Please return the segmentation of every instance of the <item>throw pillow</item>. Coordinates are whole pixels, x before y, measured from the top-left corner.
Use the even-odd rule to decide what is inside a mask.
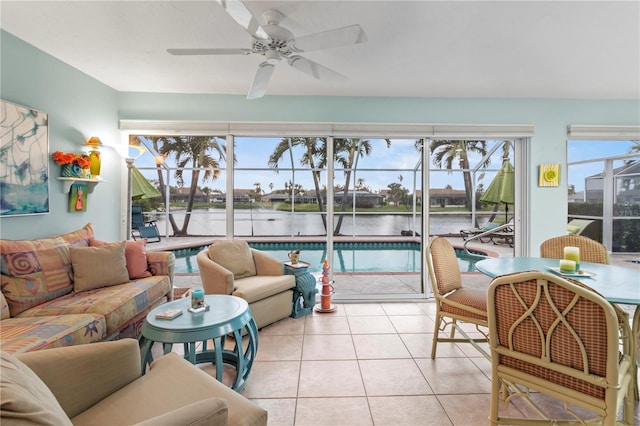
[[[254,276],[257,274],[251,250],[246,241],[232,240],[222,240],[216,242],[209,247],[209,257],[214,261],[230,271],[234,274],[234,279],[237,279],[249,276]]]
[[[0,291],[0,320],[2,320],[10,318],[10,312],[8,304],[6,299],[2,293]]]
[[[140,239],[135,241],[127,240],[125,243],[125,252],[126,266],[130,279],[135,279],[144,278],[152,276],[151,272],[148,269],[148,264],[146,250],[147,239]],[[110,244],[90,237],[89,242],[89,246],[101,247]]]
[[[94,237],[94,230],[92,224],[93,223],[89,223],[82,228],[78,230],[67,233],[59,236],[66,241],[72,246],[77,247],[85,247],[89,245],[88,243],[89,239]]]
[[[13,425],[71,425],[72,423],[50,390],[40,378],[27,366],[11,354],[2,351],[0,357],[1,384],[0,389],[0,400],[1,404],[0,413],[1,422]]]
[[[53,238],[33,240],[0,240],[0,269],[2,273],[1,280],[2,291],[7,300],[12,315],[16,316],[21,312],[50,300],[63,296],[73,290],[73,279],[69,254],[69,243],[59,236]]]
[[[97,288],[120,284],[130,281],[126,266],[125,253],[125,241],[117,243],[109,244],[102,247],[71,247],[70,252],[71,260],[74,273],[74,291],[78,292],[90,290]]]

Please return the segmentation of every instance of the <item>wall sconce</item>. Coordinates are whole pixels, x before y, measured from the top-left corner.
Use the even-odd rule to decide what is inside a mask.
[[[167,155],[164,155],[160,154],[153,157],[156,165],[160,165],[164,163],[166,161]]]
[[[85,146],[89,148],[90,172],[93,179],[98,178],[100,174],[101,163],[100,154],[99,150],[102,145],[102,143],[98,137],[92,137],[86,141]]]

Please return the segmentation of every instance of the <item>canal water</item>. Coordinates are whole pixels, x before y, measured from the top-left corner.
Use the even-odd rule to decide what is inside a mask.
[[[257,209],[253,210],[239,210],[235,212],[234,219],[235,236],[247,236],[263,237],[275,236],[296,236],[325,235],[325,231],[320,214],[316,213],[296,213],[268,210]],[[402,231],[413,230],[420,232],[421,222],[421,216],[401,215],[374,215],[360,214],[355,218],[350,215],[345,215],[340,230],[341,235],[370,236],[400,236]],[[188,229],[189,235],[214,236],[220,236],[225,235],[226,225],[226,215],[223,209],[210,209],[208,210],[197,210],[192,213]],[[430,215],[430,235],[458,234],[460,230],[474,228],[471,223],[470,215]],[[161,234],[172,234],[171,226],[167,229],[165,216],[157,213],[156,220]],[[182,225],[185,215],[184,210],[172,213],[178,225]],[[486,222],[486,218],[482,218],[481,222]],[[339,221],[336,216],[335,222]]]

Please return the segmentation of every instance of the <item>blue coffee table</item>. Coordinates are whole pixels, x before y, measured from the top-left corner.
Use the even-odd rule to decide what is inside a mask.
[[[258,330],[247,302],[239,297],[225,295],[205,295],[205,303],[211,307],[208,311],[193,313],[189,311],[190,299],[181,299],[164,304],[149,312],[141,330],[141,342],[143,346],[142,374],[152,360],[151,347],[154,342],[162,342],[165,355],[170,352],[174,343],[182,343],[184,347],[184,358],[194,364],[209,362],[215,364],[217,380],[222,381],[223,364],[234,366],[236,374],[231,388],[238,392],[243,390],[257,352],[258,342]],[[154,315],[168,309],[182,309],[182,315],[170,320],[156,319]],[[226,338],[234,339],[233,348],[225,348]],[[246,332],[247,340],[243,346],[242,332]],[[201,350],[196,350],[196,345],[200,341],[202,345]],[[209,349],[208,344],[212,339],[213,347]]]

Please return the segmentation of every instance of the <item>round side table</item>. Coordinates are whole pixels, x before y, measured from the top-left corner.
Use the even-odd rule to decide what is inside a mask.
[[[209,362],[215,364],[217,380],[222,381],[223,367],[225,363],[234,367],[236,374],[231,388],[238,392],[243,390],[257,352],[258,342],[258,330],[247,302],[240,298],[228,295],[205,295],[205,303],[209,305],[209,311],[195,313],[189,312],[190,300],[186,298],[164,304],[149,312],[141,330],[141,342],[143,346],[142,374],[152,360],[151,347],[154,342],[162,342],[164,354],[170,353],[173,343],[182,343],[184,347],[184,358],[194,364]],[[179,316],[170,320],[156,318],[156,314],[170,309],[180,309],[184,312]],[[226,338],[234,338],[234,345],[232,349],[225,348]],[[243,346],[242,336],[245,331],[248,337],[245,349]],[[207,340],[213,340],[213,348],[207,348]],[[202,342],[202,349],[197,352],[196,347],[197,342]]]

